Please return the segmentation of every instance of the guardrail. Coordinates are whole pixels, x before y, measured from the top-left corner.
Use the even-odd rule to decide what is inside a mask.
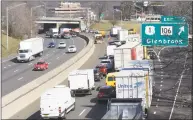
[[[84,63],[84,62],[88,60],[91,55],[93,54],[95,47],[93,37],[89,36],[85,34],[81,34],[78,36],[86,40],[87,44],[88,43],[86,47],[76,55],[58,67],[34,80],[31,82],[14,91],[7,95],[2,98],[2,119],[9,119],[23,109],[28,106],[40,97],[43,92],[47,89],[51,88],[58,84],[62,83],[67,77],[69,72],[73,70],[73,69],[77,69],[81,67]]]

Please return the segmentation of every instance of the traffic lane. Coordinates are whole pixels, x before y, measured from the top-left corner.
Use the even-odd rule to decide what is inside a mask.
[[[95,103],[91,103],[90,101],[96,97],[96,93],[97,93],[95,90],[91,92],[93,93],[92,95],[88,95],[81,97],[76,97],[76,107],[75,111],[68,112],[67,119],[73,118],[77,118],[76,119],[81,117],[81,118],[86,116],[86,113],[90,112],[88,110],[89,110],[93,109],[85,106],[87,105],[91,105],[95,106]],[[82,69],[92,69],[101,61],[97,58],[99,58],[105,54],[106,45],[105,43],[103,44],[95,44],[96,48],[95,47],[95,52],[90,58],[87,62],[86,60],[85,63],[79,68]],[[30,115],[28,119],[40,119],[41,117],[40,118],[39,104],[39,100],[38,100],[34,102],[34,103],[24,110],[18,113],[18,115],[23,115],[27,114],[32,113],[31,116]],[[103,107],[105,106],[101,105],[102,107],[98,106],[99,108],[97,111],[96,108],[93,108],[95,114],[99,114],[97,115],[102,116],[103,113],[100,113],[100,111],[103,111]],[[67,82],[68,84],[67,78],[65,81],[60,84],[65,85],[63,84],[68,85]],[[96,85],[102,83],[103,85],[103,82],[97,82]],[[82,113],[82,114],[79,113],[83,112]],[[84,110],[85,108],[86,110]]]
[[[17,67],[21,65],[19,62],[18,64],[15,57],[12,59],[2,63],[2,69],[3,71],[7,71],[11,69],[15,69],[15,67]],[[58,44],[59,41],[63,41],[59,39],[43,38],[45,39],[44,42],[44,52],[43,50],[44,53],[42,54],[46,54],[49,53],[51,49],[48,48],[48,44],[52,41],[54,41]],[[67,41],[66,39],[67,43],[69,43],[68,40]]]
[[[7,66],[10,67],[9,64],[10,66],[13,62],[14,64],[14,59],[16,58],[17,54],[16,52],[15,54],[11,55],[6,58],[3,59],[3,61],[1,61],[3,65],[3,69],[4,67],[7,68]],[[53,39],[51,38],[46,38],[45,36],[42,36],[44,39],[43,47],[45,52],[47,49],[47,47],[49,43],[50,42],[54,40],[54,37]],[[40,37],[41,37],[41,36],[40,35]]]
[[[33,62],[25,63],[17,63],[17,66],[16,63],[14,67],[13,65],[10,69],[4,70],[2,72],[2,79],[3,81],[7,79],[11,79],[9,78],[16,76],[14,75],[20,74],[27,70],[27,69],[31,68],[32,65],[41,59],[47,60],[53,58],[54,58],[54,56],[62,51],[62,49],[54,48],[48,48],[48,50],[43,53],[45,54],[41,57],[37,57]],[[67,39],[69,40],[57,40],[58,42],[63,41],[65,41],[67,44],[67,48],[70,43],[71,45],[71,40]],[[79,42],[80,38],[79,40],[78,38],[74,41]],[[12,73],[11,75],[9,74]],[[77,47],[79,47],[78,45]]]
[[[53,55],[51,59],[46,60],[49,64],[49,68],[47,70],[43,71],[32,71],[33,67],[33,65],[29,66],[30,67],[19,74],[15,74],[17,75],[11,77],[8,79],[3,80],[2,85],[2,96],[3,96],[11,92],[28,83],[44,74],[59,66],[59,65],[63,63],[75,55],[85,47],[86,43],[83,39],[80,38],[75,41],[75,45],[77,46],[77,53],[72,53],[66,54],[67,50],[65,49],[59,50],[61,51],[56,54],[57,53],[53,53]]]

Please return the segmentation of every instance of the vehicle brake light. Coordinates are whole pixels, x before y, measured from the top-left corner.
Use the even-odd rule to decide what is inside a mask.
[[[99,92],[98,97],[103,97],[104,93],[100,93]]]
[[[61,107],[58,108],[59,113],[61,113]]]

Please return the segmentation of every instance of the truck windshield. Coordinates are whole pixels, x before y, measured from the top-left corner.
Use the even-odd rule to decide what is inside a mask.
[[[108,77],[108,81],[114,81],[114,77]]]
[[[28,53],[28,50],[19,50],[19,53]]]

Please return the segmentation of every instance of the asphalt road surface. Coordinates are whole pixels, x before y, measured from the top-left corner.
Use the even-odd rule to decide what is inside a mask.
[[[177,48],[167,48],[167,47],[155,50],[157,53],[161,50],[160,56],[160,60],[155,60],[154,64],[155,68],[155,72],[157,75],[155,78],[155,86],[153,98],[152,103],[152,105],[149,112],[149,119],[191,119],[192,117],[192,102],[191,98],[192,80],[192,49],[191,44],[189,47],[183,48],[175,47]]]
[[[44,43],[44,53],[42,57],[38,57],[33,61],[26,63],[16,63],[16,59],[7,60],[7,61],[2,63],[2,96],[3,96],[11,92],[28,83],[46,73],[57,67],[69,59],[83,49],[86,45],[86,41],[81,38],[77,37],[76,38],[68,39],[57,39],[45,38]],[[32,71],[33,67],[33,65],[38,61],[40,60],[44,60],[49,63],[49,67],[47,70],[43,71]],[[49,42],[53,41],[54,40],[58,43],[61,41],[65,41],[67,45],[67,47],[64,49],[52,48],[47,48]],[[73,44],[75,44],[77,48],[77,53],[66,53],[67,49],[68,46]]]

